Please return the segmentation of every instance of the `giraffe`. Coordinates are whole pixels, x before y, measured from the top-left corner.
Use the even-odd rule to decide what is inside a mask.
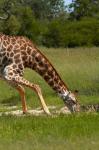
[[[72,112],[78,111],[79,109],[79,105],[74,93],[71,92],[62,80],[61,78],[53,66],[49,61],[41,52],[28,38],[21,36],[11,36],[3,34],[0,34],[0,78],[4,79],[5,80],[19,92],[21,99],[22,103],[22,107],[23,113],[26,113],[27,111],[27,106],[26,102],[24,86],[28,87],[37,93],[38,96],[40,100],[42,107],[46,114],[50,115],[50,112],[43,98],[41,89],[38,85],[31,83],[23,77],[24,73],[24,69],[27,68],[33,69],[35,71],[40,75],[42,76],[42,77],[48,84],[63,100],[65,104],[69,109]]]

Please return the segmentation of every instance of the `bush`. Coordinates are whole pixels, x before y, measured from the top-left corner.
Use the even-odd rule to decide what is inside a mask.
[[[60,46],[60,42],[61,36],[60,26],[59,22],[58,22],[55,20],[53,21],[52,22],[48,24],[48,28],[45,34],[44,35],[44,39],[43,44],[44,44],[49,47],[51,46],[55,47],[59,47]]]
[[[21,9],[20,10],[20,16],[17,16],[17,17],[13,15],[9,18],[9,20],[2,22],[1,20],[0,25],[0,31],[5,33],[9,35],[21,35],[26,36],[36,43],[42,45],[44,45],[48,47],[68,47],[87,46],[99,46],[99,21],[98,19],[90,18],[83,18],[82,20],[78,21],[71,21],[67,20],[55,19],[49,22],[45,20],[44,21],[35,19],[35,18],[31,9],[32,8],[26,7]]]
[[[91,19],[89,18],[79,21],[75,21],[73,22],[69,21],[63,22],[57,21],[59,20],[49,23],[47,32],[46,32],[44,36],[45,40],[44,39],[45,43],[44,44],[49,47],[53,46],[56,47],[60,47],[58,46],[64,47],[68,47],[85,46],[91,46],[93,45],[98,46],[99,44],[99,21],[95,19]]]
[[[21,15],[20,13],[21,17],[20,16],[21,27],[19,33],[21,35],[27,36],[29,38],[35,42],[38,42],[38,36],[40,35],[40,31],[39,22],[34,18],[33,13],[31,9],[32,8],[26,7],[21,9]]]
[[[12,15],[9,19],[8,21],[7,19],[7,21],[3,23],[3,32],[9,35],[17,35],[19,32],[21,25],[20,23],[15,16]]]

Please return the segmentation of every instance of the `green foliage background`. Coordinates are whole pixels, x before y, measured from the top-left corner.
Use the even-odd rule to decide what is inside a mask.
[[[88,46],[99,46],[99,4],[98,0],[93,1],[91,0],[73,0],[73,1],[69,6],[65,6],[64,1],[65,0],[38,0],[40,1],[34,0],[1,0],[0,3],[0,16],[5,16],[6,14],[4,10],[7,10],[10,14],[10,16],[8,20],[0,20],[0,32],[2,32],[9,35],[23,35],[28,37],[29,38],[37,44],[42,45],[49,47],[67,47]]]

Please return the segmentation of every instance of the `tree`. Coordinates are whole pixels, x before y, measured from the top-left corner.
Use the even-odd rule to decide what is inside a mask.
[[[72,2],[69,6],[70,11],[71,13],[70,14],[70,18],[73,19],[79,20],[80,19],[84,17],[99,17],[99,0],[72,0]]]
[[[28,5],[33,10],[34,14],[34,16],[38,19],[42,20],[47,19],[52,19],[59,16],[60,14],[65,13],[65,11],[64,0],[30,0],[26,1],[28,0],[23,0],[24,5]]]
[[[17,35],[18,34],[21,27],[21,25],[17,18],[16,17],[12,15],[9,19],[9,21],[8,19],[5,23],[4,21],[4,25],[3,32],[10,35]]]
[[[20,20],[21,27],[19,33],[20,35],[24,35],[28,37],[34,41],[36,42],[37,40],[37,38],[40,34],[40,29],[38,21],[37,21],[33,15],[32,11],[30,7],[25,7],[21,9],[20,16],[19,20]]]

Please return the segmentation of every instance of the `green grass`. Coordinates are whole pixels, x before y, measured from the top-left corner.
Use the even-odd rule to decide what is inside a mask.
[[[14,150],[12,149],[19,150],[23,149],[28,150],[56,150],[94,150],[92,149],[98,150],[99,146],[99,119],[99,115],[76,115],[74,116],[60,116],[56,118],[42,117],[23,117],[19,118],[15,117],[1,117],[0,120],[0,150],[5,150],[6,148],[9,150]]]
[[[53,118],[45,116],[43,117],[36,117],[28,116],[20,117],[4,116],[0,117],[0,150],[6,150],[4,149],[13,150],[45,150],[94,150],[92,149],[99,150],[99,114],[77,114],[73,115],[66,116],[60,115],[59,117]],[[81,104],[99,103],[99,48],[86,48],[64,49],[47,49],[42,47],[41,50],[49,59],[55,67],[58,72],[69,88],[71,90],[75,90],[75,89],[79,90],[78,99]],[[63,102],[45,82],[42,78],[33,71],[27,69],[25,72],[25,76],[28,80],[41,86],[46,103],[49,105],[63,106]],[[21,110],[21,104],[20,99],[18,93],[14,89],[9,87],[4,81],[0,81],[0,111],[6,111],[4,105],[8,106],[12,105],[17,105]],[[40,106],[39,101],[36,95],[30,90],[26,88],[26,94],[28,107],[34,108]]]

